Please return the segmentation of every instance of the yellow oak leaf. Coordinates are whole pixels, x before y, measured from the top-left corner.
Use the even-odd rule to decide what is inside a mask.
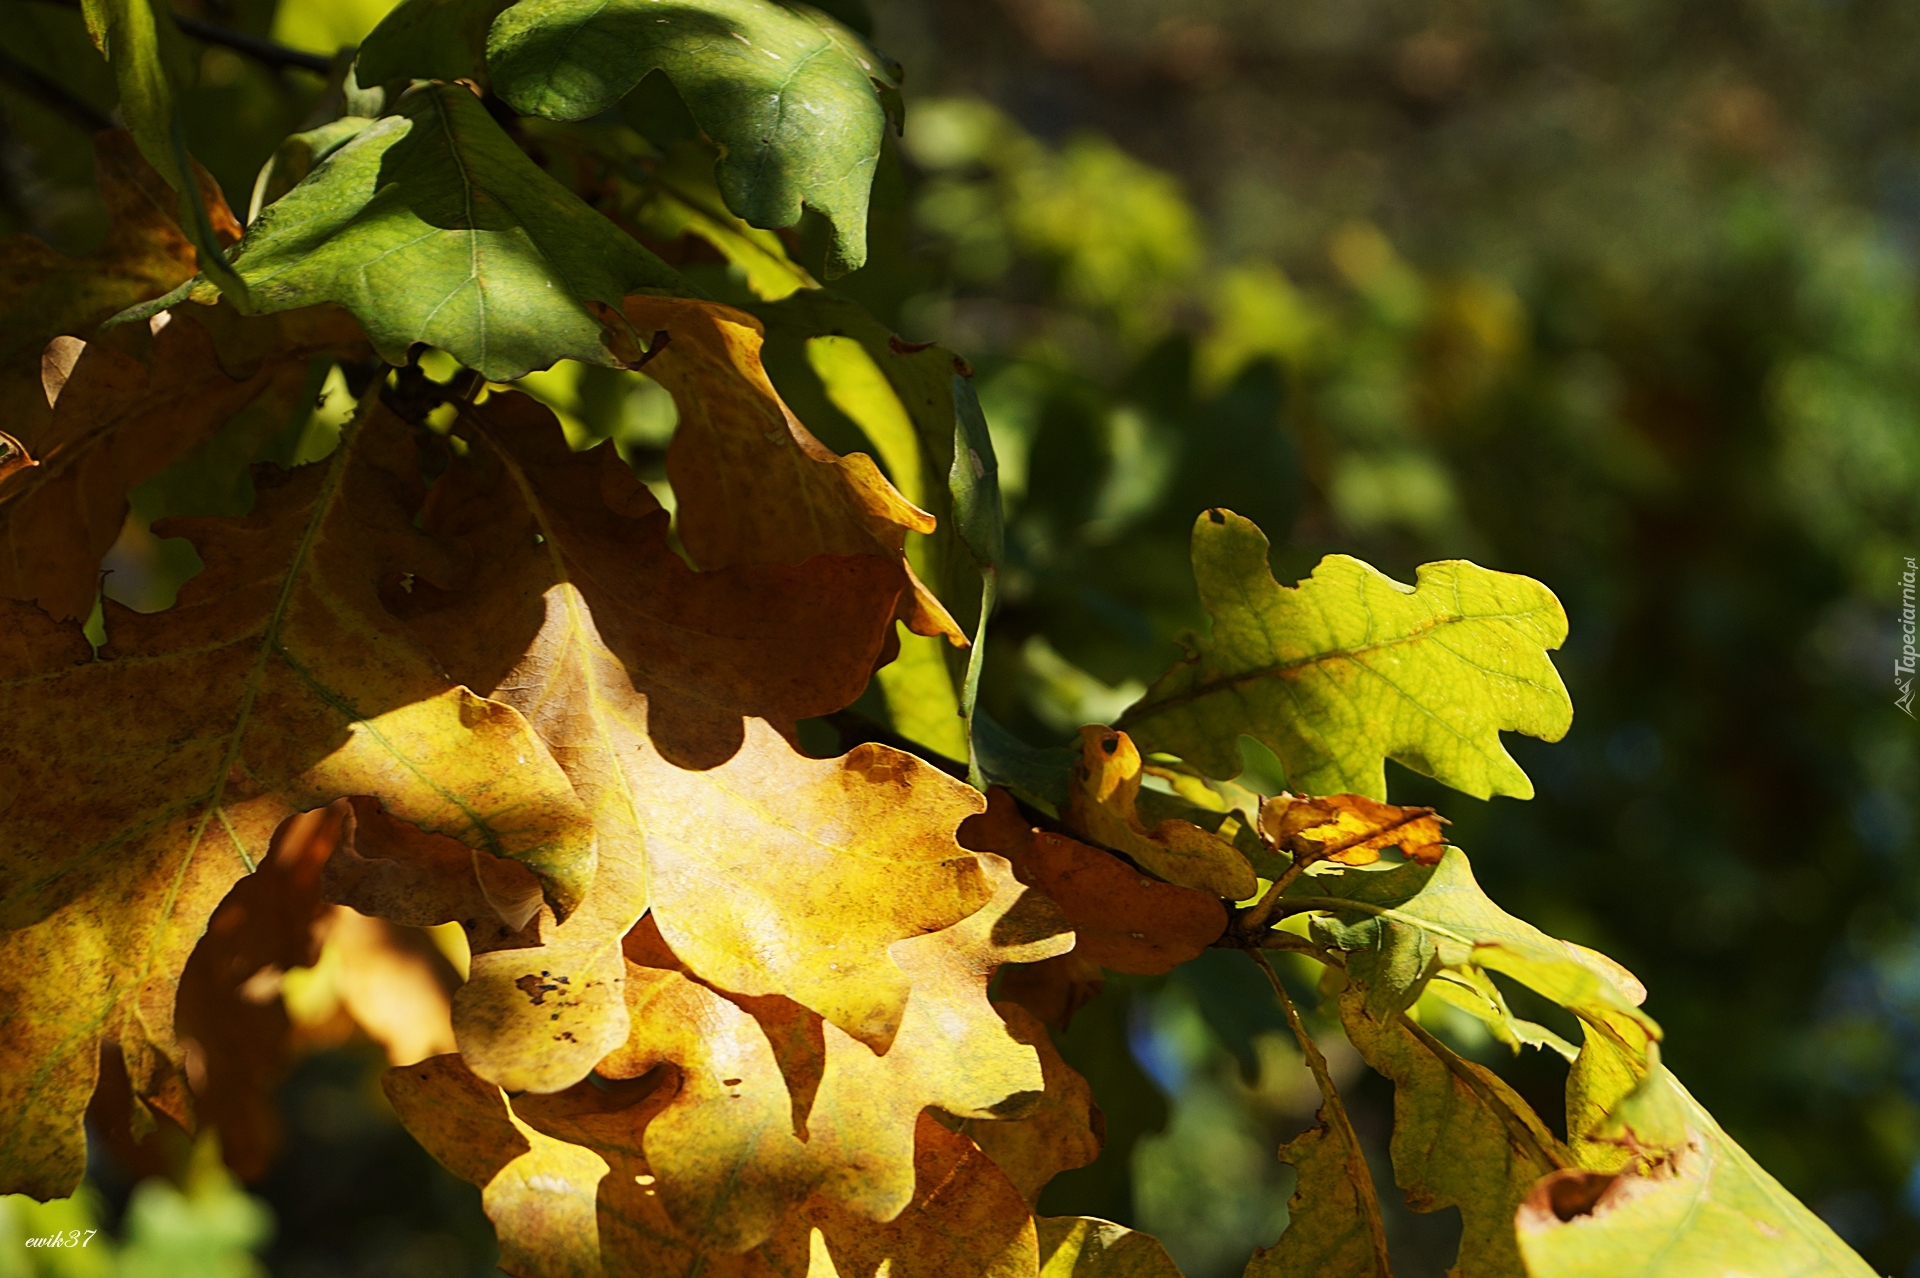
[[[1043,1078],[1043,1097],[1033,1109],[1018,1119],[992,1121],[966,1120],[958,1127],[1008,1176],[1029,1206],[1037,1203],[1041,1190],[1060,1172],[1088,1165],[1097,1158],[1104,1144],[1104,1123],[1086,1080],[1063,1061],[1042,1022],[1021,1006],[999,1001],[995,1006],[1015,1040],[1032,1046],[1039,1057]]]
[[[1144,868],[1173,884],[1206,891],[1228,900],[1242,900],[1255,894],[1257,881],[1250,863],[1232,844],[1190,822],[1169,817],[1148,830],[1135,809],[1142,782],[1142,759],[1127,733],[1094,724],[1081,728],[1081,758],[1072,771],[1068,825],[1089,839],[1127,855]]]
[[[912,1195],[888,1221],[855,1216],[816,1196],[791,1206],[768,1237],[748,1250],[729,1252],[687,1237],[664,1208],[657,1169],[637,1143],[621,1135],[632,1114],[657,1111],[657,1088],[639,1103],[586,1083],[562,1093],[512,1098],[474,1077],[454,1055],[387,1072],[382,1084],[407,1128],[451,1171],[481,1187],[484,1207],[501,1241],[501,1268],[522,1278],[625,1278],[992,1278],[1034,1278],[1040,1258],[1035,1223],[1014,1185],[973,1142],[922,1113],[911,1123]]]
[[[571,453],[551,412],[512,393],[467,411],[460,426],[469,454],[453,462],[429,503],[425,527],[465,546],[474,574],[458,591],[418,582],[388,599],[455,678],[527,713],[593,814],[600,836],[600,876],[578,914],[557,927],[540,917],[536,942],[475,941],[472,978],[455,998],[460,1050],[479,1074],[512,1090],[555,1091],[572,1084],[627,1035],[619,942],[648,904],[695,971],[742,994],[783,994],[878,1042],[892,1036],[907,995],[907,980],[885,951],[893,941],[946,927],[981,906],[988,894],[973,857],[953,841],[954,829],[980,806],[976,793],[906,754],[871,745],[838,760],[805,759],[770,724],[828,711],[856,697],[879,654],[906,576],[897,563],[873,553],[691,572],[667,544],[667,516],[610,448]]]
[[[602,1140],[642,1144],[668,1211],[685,1235],[722,1251],[743,1251],[769,1238],[785,1210],[808,1195],[872,1220],[890,1220],[911,1198],[915,1117],[929,1105],[957,1117],[983,1120],[1017,1115],[1040,1102],[1048,1081],[1031,1039],[1018,1038],[984,996],[991,973],[1006,961],[1032,962],[1064,951],[1072,940],[1052,903],[1016,882],[1002,857],[980,857],[995,894],[987,906],[954,926],[894,943],[890,954],[913,984],[898,1033],[882,1055],[789,998],[743,997],[695,980],[647,919],[628,940],[632,1039],[598,1066],[605,1077],[643,1079],[661,1065],[672,1065],[677,1077],[660,1109],[636,1109],[624,1122],[611,1114]]]
[[[412,526],[420,472],[407,429],[377,409],[353,422],[333,456],[261,491],[254,513],[242,519],[178,521],[175,530],[195,538],[206,566],[168,611],[143,616],[108,603],[113,646],[96,660],[76,626],[58,624],[29,603],[1,605],[0,852],[0,1002],[13,1016],[0,1054],[0,1104],[16,1118],[0,1129],[0,1187],[48,1195],[70,1194],[85,1165],[80,1117],[93,1089],[103,1042],[119,1045],[140,1095],[175,1055],[174,988],[209,915],[235,881],[258,866],[284,817],[349,794],[374,795],[394,817],[535,870],[554,909],[571,912],[593,877],[594,832],[567,779],[517,710],[451,683],[378,601],[380,582],[404,574],[447,579],[453,569],[440,547]]]
[[[816,555],[881,554],[904,565],[907,533],[933,533],[936,519],[901,496],[866,453],[838,456],[818,441],[780,399],[760,361],[764,330],[760,320],[721,304],[636,294],[625,301],[625,316],[638,332],[658,334],[645,369],[674,395],[680,423],[667,453],[667,473],[679,502],[678,531],[694,563],[705,569],[764,563],[799,563]],[[915,634],[945,636],[958,647],[967,639],[940,600],[908,570],[913,589],[901,599],[899,616]]]

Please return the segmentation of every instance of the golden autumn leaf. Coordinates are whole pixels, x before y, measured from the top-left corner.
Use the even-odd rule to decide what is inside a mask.
[[[1360,795],[1348,794],[1307,798],[1284,793],[1263,802],[1258,820],[1259,832],[1268,843],[1291,854],[1299,865],[1326,860],[1348,865],[1366,865],[1377,861],[1385,848],[1398,847],[1407,859],[1430,866],[1439,863],[1446,845],[1442,827],[1449,823],[1432,808],[1392,805]]]
[[[644,1079],[661,1065],[672,1065],[677,1078],[657,1104],[605,1119],[603,1141],[642,1145],[666,1209],[684,1235],[716,1250],[734,1252],[761,1244],[792,1205],[811,1196],[873,1221],[891,1219],[911,1198],[914,1118],[929,1105],[959,1118],[1000,1119],[1040,1103],[1048,1082],[1036,1049],[1013,1032],[986,999],[986,985],[997,966],[1061,953],[1072,941],[1052,903],[1016,882],[1003,858],[980,858],[995,895],[987,906],[952,927],[895,942],[890,953],[912,988],[897,1035],[882,1055],[791,998],[743,996],[696,981],[647,919],[628,941],[632,1038],[598,1067],[609,1078]]]
[[[600,836],[600,876],[579,913],[559,926],[538,918],[539,939],[506,947],[475,942],[472,978],[456,998],[456,1025],[465,1057],[482,1076],[515,1090],[555,1091],[576,1081],[626,1035],[618,942],[647,906],[700,976],[744,994],[785,994],[875,1041],[891,1037],[907,997],[907,981],[885,951],[891,942],[954,924],[988,899],[974,858],[954,842],[953,830],[980,805],[974,792],[908,755],[874,745],[835,761],[804,758],[758,715],[784,722],[833,709],[856,696],[878,656],[906,576],[882,555],[816,556],[799,565],[759,564],[692,573],[666,544],[667,516],[610,448],[571,454],[551,413],[527,398],[503,394],[464,415],[469,456],[453,463],[430,501],[425,526],[464,545],[473,575],[460,591],[419,583],[389,599],[455,678],[526,711],[593,814]]]
[[[399,819],[534,868],[556,908],[571,910],[593,877],[593,832],[566,778],[516,710],[450,683],[378,602],[380,581],[404,573],[445,580],[453,570],[442,549],[412,526],[419,474],[411,443],[399,424],[375,411],[355,421],[328,462],[300,469],[264,491],[246,519],[179,521],[174,529],[193,537],[207,566],[169,611],[143,616],[109,605],[114,647],[95,661],[77,626],[58,624],[31,604],[7,603],[0,658],[6,727],[0,731],[0,882],[0,1000],[13,1014],[12,1032],[0,1050],[0,1105],[21,1118],[0,1130],[0,1176],[7,1186],[45,1195],[70,1193],[85,1161],[80,1125],[104,1043],[118,1044],[143,1095],[174,1050],[174,987],[209,914],[235,881],[258,866],[284,817],[348,794],[372,794]]]
[[[760,361],[764,330],[759,320],[721,304],[639,295],[626,299],[625,316],[638,332],[667,334],[664,347],[656,343],[645,368],[673,394],[681,417],[667,456],[667,473],[679,502],[678,529],[690,556],[701,568],[714,569],[746,564],[800,563],[816,555],[880,554],[904,564],[907,532],[932,533],[936,520],[902,497],[865,453],[838,456],[821,444],[780,400]],[[910,594],[901,599],[899,615],[917,635],[943,635],[960,647],[967,638],[937,597],[914,577]]]
[[[1255,894],[1258,882],[1245,856],[1228,842],[1190,822],[1170,816],[1148,830],[1135,809],[1142,782],[1142,759],[1127,733],[1096,725],[1081,727],[1081,758],[1072,771],[1068,825],[1089,839],[1120,852],[1172,884],[1202,890],[1228,900],[1242,900]]]
[[[794,1205],[768,1239],[743,1252],[726,1252],[688,1240],[663,1208],[654,1166],[634,1142],[607,1139],[609,1117],[626,1113],[611,1094],[586,1083],[561,1094],[509,1098],[467,1071],[457,1057],[445,1056],[387,1072],[383,1085],[409,1130],[454,1173],[482,1187],[482,1202],[500,1237],[501,1268],[521,1278],[571,1278],[576,1275],[631,1275],[635,1278],[954,1278],[1034,1278],[1039,1260],[1035,1224],[1014,1185],[973,1142],[922,1113],[911,1125],[913,1195],[891,1219],[881,1222],[852,1215],[817,1197]]]
[[[1078,939],[1072,957],[1111,970],[1139,974],[1161,974],[1198,955],[1225,932],[1227,912],[1218,896],[1146,877],[1111,854],[1050,831],[1038,829],[1025,819],[1011,795],[997,786],[988,792],[988,812],[969,819],[961,828],[960,839],[965,846],[1006,856],[1020,881],[1043,892],[1060,906]]]

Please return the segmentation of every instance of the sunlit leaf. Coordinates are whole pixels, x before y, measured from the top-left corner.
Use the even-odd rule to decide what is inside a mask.
[[[1230,843],[1191,822],[1169,817],[1148,830],[1135,809],[1142,782],[1142,760],[1128,734],[1094,724],[1081,728],[1081,757],[1073,772],[1068,821],[1070,826],[1090,839],[1121,852],[1172,884],[1200,889],[1232,901],[1254,896],[1257,880],[1244,855]]]
[[[1557,741],[1571,724],[1571,703],[1547,653],[1566,638],[1566,616],[1550,591],[1532,580],[1455,561],[1425,565],[1412,589],[1347,556],[1328,556],[1299,587],[1282,588],[1271,575],[1268,540],[1250,521],[1218,508],[1204,513],[1194,524],[1193,558],[1202,603],[1214,620],[1211,638],[1192,641],[1190,655],[1160,678],[1118,722],[1150,750],[1171,752],[1223,780],[1241,772],[1238,735],[1251,734],[1277,754],[1295,792],[1387,798],[1383,760],[1391,758],[1478,798],[1498,794],[1531,798],[1532,784],[1499,743],[1505,729]]]
[[[676,273],[533,165],[466,88],[429,84],[404,95],[393,114],[371,122],[317,165],[304,181],[265,209],[232,254],[235,271],[247,282],[259,310],[269,312],[333,301],[355,314],[383,359],[403,365],[416,342],[439,348],[493,380],[508,381],[564,358],[615,366],[638,358],[641,349],[616,314],[623,296],[640,288],[685,289]]]

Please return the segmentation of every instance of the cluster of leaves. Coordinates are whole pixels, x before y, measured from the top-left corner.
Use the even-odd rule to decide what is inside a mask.
[[[1616,963],[1507,916],[1482,893],[1435,811],[1387,803],[1387,758],[1473,796],[1532,794],[1499,733],[1559,738],[1572,710],[1549,656],[1567,630],[1559,602],[1537,582],[1455,561],[1427,565],[1411,588],[1340,555],[1292,589],[1275,581],[1261,529],[1220,506],[1193,521],[1192,564],[1212,633],[1075,753],[1031,749],[978,709],[978,681],[1005,548],[993,445],[961,357],[900,340],[797,264],[780,234],[810,208],[832,227],[824,275],[864,261],[867,192],[899,100],[897,68],[823,12],[766,0],[407,0],[343,68],[334,119],[288,139],[262,173],[245,230],[185,153],[173,116],[165,18],[142,0],[96,0],[88,23],[117,76],[129,132],[99,142],[115,235],[86,261],[42,253],[8,280],[15,319],[0,382],[15,424],[0,486],[0,590],[7,598],[4,957],[0,978],[15,1026],[0,1054],[0,1190],[64,1196],[84,1172],[86,1115],[133,1147],[162,1126],[214,1126],[243,1171],[272,1154],[265,1086],[319,1018],[294,1014],[315,973],[332,971],[337,1005],[390,1049],[387,1097],[422,1145],[481,1190],[511,1273],[1174,1275],[1154,1240],[1100,1220],[1034,1215],[1044,1185],[1099,1153],[1104,1120],[1050,1037],[1112,972],[1164,973],[1214,947],[1243,950],[1266,973],[1324,1098],[1319,1123],[1280,1151],[1300,1176],[1290,1225],[1252,1275],[1390,1273],[1373,1180],[1326,1064],[1266,954],[1318,962],[1352,1046],[1395,1086],[1394,1177],[1417,1210],[1461,1210],[1460,1274],[1868,1271],[1729,1139],[1663,1067],[1643,988]],[[566,359],[664,389],[678,417],[652,485],[644,449],[581,439],[515,381]],[[98,570],[141,487],[171,495],[158,535],[189,541],[202,566],[169,609],[139,613],[100,593]],[[1409,1012],[1429,992],[1483,1021],[1500,1041],[1571,1060],[1564,1141],[1495,1073],[1452,1052]],[[876,455],[831,450],[788,408],[762,362],[784,352],[809,366]],[[667,260],[689,236],[733,265],[758,299],[751,312],[712,301]],[[1295,793],[1266,798],[1240,784],[1243,736],[1271,751]],[[1502,979],[1572,1012],[1582,1044],[1513,1014]],[[677,150],[606,119],[613,110],[686,116]],[[851,749],[829,758],[802,751],[803,724],[832,716]],[[353,409],[328,432],[306,405],[336,378]],[[864,694],[883,705],[890,730],[844,714]],[[455,949],[457,985],[423,928]]]

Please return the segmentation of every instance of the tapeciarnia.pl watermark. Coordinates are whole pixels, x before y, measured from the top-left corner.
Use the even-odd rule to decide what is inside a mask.
[[[1896,706],[1912,718],[1917,718],[1914,705],[1914,679],[1917,658],[1920,654],[1916,650],[1916,559],[1907,556],[1901,580],[1902,605],[1899,614],[1902,645],[1895,664]]]

